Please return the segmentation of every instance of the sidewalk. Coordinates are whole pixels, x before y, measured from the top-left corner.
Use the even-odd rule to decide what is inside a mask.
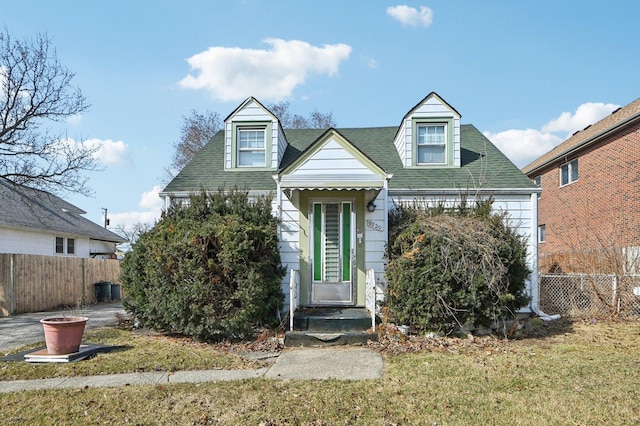
[[[350,380],[369,380],[382,378],[384,365],[382,358],[377,352],[361,347],[343,347],[311,348],[288,348],[282,351],[271,366],[252,370],[218,370],[132,373],[91,376],[53,378],[40,380],[0,381],[0,393],[28,390],[97,387],[108,387],[176,383],[195,383],[253,379],[262,377],[268,379],[304,379],[321,380],[329,379]],[[52,312],[25,314],[0,318],[0,353],[5,353],[10,350],[27,344],[41,342],[45,339],[39,319],[59,314]],[[90,328],[117,324],[116,313],[125,313],[120,304],[91,305],[87,310],[87,314],[91,319],[86,325]]]

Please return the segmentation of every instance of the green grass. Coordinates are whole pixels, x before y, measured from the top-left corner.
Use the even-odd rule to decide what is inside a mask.
[[[543,325],[528,334],[537,336],[516,340],[478,339],[472,343],[464,340],[452,341],[444,345],[430,344],[417,352],[405,353],[385,352],[385,375],[381,380],[360,381],[270,380],[258,379],[235,382],[109,388],[67,389],[0,394],[0,420],[10,424],[165,424],[318,425],[351,424],[374,425],[413,424],[464,425],[492,424],[501,425],[623,425],[640,424],[640,323],[632,322],[566,323]]]

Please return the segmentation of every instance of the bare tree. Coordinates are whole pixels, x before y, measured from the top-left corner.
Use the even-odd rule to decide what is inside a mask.
[[[290,112],[290,104],[286,101],[282,101],[278,103],[268,105],[268,109],[278,118],[282,127],[286,129],[320,128],[326,128],[335,127],[336,123],[331,112],[327,113],[322,113],[315,109],[307,118]]]
[[[69,118],[85,112],[89,106],[81,91],[72,85],[73,73],[60,63],[48,37],[40,33],[31,39],[13,40],[6,28],[0,32],[0,176],[16,184],[22,184],[54,193],[67,192],[90,193],[83,172],[97,169],[98,164],[94,156],[98,147],[92,147],[79,143],[69,143],[63,131],[56,133],[46,126],[64,122]],[[58,129],[63,125],[56,125]]]
[[[175,176],[206,144],[223,126],[222,119],[218,113],[208,111],[204,113],[199,113],[192,109],[189,116],[184,116],[179,140],[173,144],[174,151],[171,164],[164,171],[164,175],[161,179],[165,184],[169,183]]]
[[[173,146],[174,152],[170,166],[164,169],[163,175],[160,179],[164,184],[168,184],[184,166],[191,161],[197,152],[201,150],[205,145],[223,126],[223,120],[218,113],[209,111],[202,113],[192,110],[188,116],[183,116],[180,138]],[[283,128],[327,128],[336,126],[332,113],[321,113],[314,109],[308,118],[291,113],[289,102],[282,101],[278,103],[269,105],[268,109],[278,118]]]
[[[127,239],[128,243],[132,245],[136,243],[140,236],[148,231],[153,228],[154,224],[146,223],[139,222],[134,224],[128,228],[121,224],[116,226],[114,232],[126,239]]]

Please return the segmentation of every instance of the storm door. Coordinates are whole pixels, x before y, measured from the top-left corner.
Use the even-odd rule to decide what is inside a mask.
[[[313,232],[311,240],[312,266],[311,303],[321,305],[350,305],[354,303],[353,284],[355,253],[355,246],[353,241],[354,229],[354,216],[352,208],[353,203],[348,201],[340,202],[312,202],[312,214]]]

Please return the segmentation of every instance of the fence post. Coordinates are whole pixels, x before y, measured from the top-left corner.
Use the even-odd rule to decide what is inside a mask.
[[[9,315],[13,315],[15,311],[16,300],[15,285],[15,261],[16,255],[11,253],[10,258],[10,274],[9,281],[10,279],[9,286]]]
[[[617,297],[617,287],[618,282],[617,281],[617,276],[614,274],[612,277],[612,306],[616,311],[616,313],[619,313],[620,308],[618,303],[616,303]]]

